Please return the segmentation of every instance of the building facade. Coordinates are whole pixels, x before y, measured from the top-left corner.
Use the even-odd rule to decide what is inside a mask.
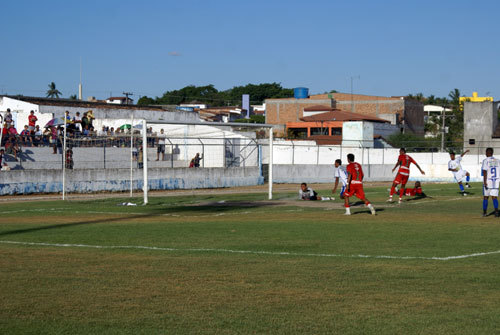
[[[304,116],[304,109],[317,105],[321,105],[339,109],[344,111],[382,119],[389,121],[393,125],[400,125],[402,133],[408,131],[418,135],[424,135],[424,115],[423,104],[418,101],[407,99],[403,97],[385,97],[340,93],[331,93],[325,94],[312,95],[305,99],[285,98],[287,99],[266,99],[266,123],[277,125],[276,129],[278,133],[284,131],[284,125],[288,122],[297,122]]]

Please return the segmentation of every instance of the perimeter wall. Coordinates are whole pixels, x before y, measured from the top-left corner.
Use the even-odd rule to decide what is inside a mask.
[[[148,169],[148,185],[150,190],[196,189],[201,188],[215,188],[258,185],[264,183],[260,167],[232,168],[176,168],[172,169],[158,168]],[[53,193],[62,192],[62,170],[48,169],[38,170],[16,170],[0,172],[0,195],[28,194],[37,193]],[[130,190],[130,169],[87,169],[85,170],[66,170],[66,192],[85,193],[105,191],[126,192]],[[133,190],[142,190],[143,184],[143,169],[133,169]]]
[[[395,175],[391,170],[396,164],[400,149],[394,148],[368,148],[333,146],[317,146],[314,142],[300,141],[275,141],[273,148],[273,181],[277,183],[299,183],[303,182],[314,183],[331,183],[333,179],[334,165],[335,159],[341,159],[343,165],[347,165],[347,153],[355,154],[355,160],[363,166],[366,181],[391,181]],[[410,180],[418,180],[426,182],[454,182],[453,174],[448,169],[448,164],[450,157],[447,152],[420,152],[416,153],[409,153],[417,162],[426,174],[422,175],[415,166],[411,166]],[[484,148],[478,147],[463,157],[462,167],[470,173],[472,181],[481,181],[481,163],[484,158]],[[268,165],[268,146],[263,144],[263,163]]]

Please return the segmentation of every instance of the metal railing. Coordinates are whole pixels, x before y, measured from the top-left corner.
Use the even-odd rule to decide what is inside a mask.
[[[66,138],[67,155],[62,153],[63,141],[62,136],[55,138],[50,136],[26,138],[19,136],[6,137],[6,153],[3,160],[13,169],[60,169],[65,162],[68,169],[91,169],[130,168],[131,160],[135,168],[142,168],[143,138],[138,134],[134,134],[133,138],[129,135],[96,136],[98,135],[71,137]],[[245,138],[217,138],[148,136],[146,142],[148,154],[148,165],[152,168],[171,168],[190,167],[194,158],[199,154],[199,167],[203,168],[216,167],[237,167],[258,166],[260,157],[258,148],[259,144],[253,139]]]

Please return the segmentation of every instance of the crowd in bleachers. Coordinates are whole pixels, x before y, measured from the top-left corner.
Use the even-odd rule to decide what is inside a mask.
[[[3,155],[11,155],[16,161],[23,147],[53,147],[53,154],[58,154],[58,148],[62,147],[64,132],[64,117],[66,120],[66,143],[68,148],[77,147],[130,147],[130,137],[132,129],[130,125],[124,125],[118,128],[103,126],[100,130],[95,130],[93,123],[95,118],[92,111],[85,112],[82,117],[78,111],[73,117],[67,110],[63,118],[57,118],[50,121],[42,127],[37,124],[38,119],[33,111],[31,111],[27,121],[28,123],[19,134],[14,124],[11,112],[8,108],[3,118],[2,145],[5,149],[4,154],[0,153],[0,162],[5,162]],[[154,147],[158,140],[153,133],[151,128],[147,130],[148,138],[148,146]],[[138,135],[133,142],[134,147],[140,147],[142,144],[142,138]],[[135,129],[134,133],[140,134],[140,130]]]

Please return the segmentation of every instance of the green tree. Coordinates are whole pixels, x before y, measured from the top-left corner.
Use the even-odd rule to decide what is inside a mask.
[[[51,98],[59,98],[60,94],[61,96],[62,94],[58,89],[57,91],[56,84],[53,82],[52,82],[48,85],[49,89],[46,93],[46,97]]]
[[[146,96],[143,96],[138,100],[137,105],[145,106],[149,105],[153,105],[156,104],[156,100]]]
[[[447,117],[445,119],[445,124],[448,128],[448,132],[445,138],[446,142],[462,141],[463,139],[464,121],[463,116],[463,112],[460,107],[460,93],[459,89],[455,88],[454,90],[450,91],[449,95],[448,107],[453,110],[447,113]]]
[[[248,84],[244,86],[237,86],[225,91],[218,91],[213,85],[199,86],[190,85],[178,90],[168,91],[161,96],[154,99],[146,96],[140,98],[137,105],[170,104],[175,105],[185,103],[206,103],[212,106],[226,106],[233,105],[240,106],[243,94],[250,94],[251,104],[259,104],[263,103],[265,99],[272,98],[284,98],[293,97],[293,89],[284,88],[278,83],[263,83],[258,85],[252,84]]]
[[[70,95],[69,99],[72,100],[77,100],[78,99],[76,94],[72,94],[74,95]]]

